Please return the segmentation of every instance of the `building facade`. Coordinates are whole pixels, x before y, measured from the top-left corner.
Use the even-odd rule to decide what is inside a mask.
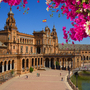
[[[71,44],[67,44],[63,46],[60,44],[58,44],[58,39],[56,30],[54,25],[52,31],[51,31],[47,25],[45,28],[45,30],[38,31],[34,31],[33,34],[33,35],[26,34],[24,33],[20,33],[17,29],[16,23],[14,17],[14,15],[10,7],[10,12],[8,13],[8,17],[6,20],[6,24],[3,31],[2,29],[0,32],[0,73],[1,73],[0,75],[9,75],[12,70],[16,71],[15,72],[15,74],[21,74],[28,73],[31,66],[35,70],[36,70],[43,67],[46,67],[54,69],[59,69],[68,70],[69,68],[73,69],[74,68],[80,67],[83,59],[83,57],[85,62],[86,58],[88,62],[90,58],[89,53],[90,55],[90,45],[75,45],[75,48],[73,44],[71,47]],[[86,47],[81,47],[84,46]]]

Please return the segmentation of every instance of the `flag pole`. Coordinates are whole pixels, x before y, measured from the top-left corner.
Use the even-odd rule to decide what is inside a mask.
[[[47,18],[46,20],[46,27],[47,25]]]

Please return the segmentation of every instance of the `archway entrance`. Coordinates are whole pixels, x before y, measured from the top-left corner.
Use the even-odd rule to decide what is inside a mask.
[[[57,58],[56,65],[56,69],[60,69],[59,58]]]
[[[45,63],[45,67],[49,67],[49,60],[50,59],[46,58]]]
[[[25,60],[23,58],[22,63],[22,68],[24,69],[25,66],[24,65]]]
[[[51,68],[54,69],[54,58],[51,58]]]
[[[40,47],[37,47],[37,54],[40,54]]]
[[[64,70],[64,57],[62,60],[62,70]]]
[[[2,71],[2,61],[0,64],[0,74]]]
[[[6,71],[6,60],[4,63],[4,71]]]
[[[14,59],[12,62],[12,69],[14,69]]]

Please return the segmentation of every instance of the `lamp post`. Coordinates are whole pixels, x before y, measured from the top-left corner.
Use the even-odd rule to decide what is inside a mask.
[[[76,79],[76,88],[78,88],[78,72],[75,73]]]
[[[75,48],[74,50],[74,69],[75,67]]]
[[[83,56],[83,67],[84,65],[84,54]]]
[[[69,76],[69,80],[70,78],[70,68],[68,66]]]

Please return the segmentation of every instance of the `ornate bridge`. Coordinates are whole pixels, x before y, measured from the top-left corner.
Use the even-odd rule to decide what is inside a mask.
[[[90,65],[86,65],[81,67],[80,67],[72,70],[73,74],[79,71],[90,71]]]

